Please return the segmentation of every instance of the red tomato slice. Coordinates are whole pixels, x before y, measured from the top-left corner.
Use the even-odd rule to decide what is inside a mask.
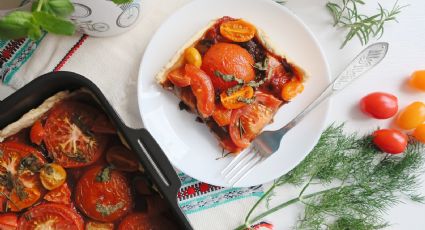
[[[106,159],[108,163],[114,166],[117,170],[129,172],[134,172],[138,170],[139,166],[139,158],[135,155],[136,154],[125,147],[120,145],[119,145],[109,148],[106,154]]]
[[[182,66],[181,68],[175,69],[171,71],[168,75],[168,80],[170,80],[175,86],[180,87],[185,87],[190,85],[191,83],[191,78],[186,75],[184,66],[183,68]]]
[[[57,105],[50,111],[44,127],[46,132],[46,135],[44,139],[47,149],[53,156],[55,162],[65,168],[71,168],[89,165],[96,161],[101,155],[105,148],[107,141],[107,136],[102,134],[90,132],[90,129],[93,125],[95,119],[102,112],[92,107],[78,102],[70,101],[66,101]]]
[[[94,133],[112,134],[116,134],[117,132],[114,126],[106,115],[102,113],[102,114],[99,115],[95,120],[92,127],[91,126],[91,131],[96,132]]]
[[[2,200],[8,202],[7,205],[12,211],[19,211],[32,205],[38,201],[41,195],[43,188],[39,179],[39,171],[45,163],[45,160],[40,152],[33,148],[17,142],[6,142],[4,143],[0,143],[0,166],[0,176],[4,181],[0,184],[0,188]],[[8,195],[8,198],[3,196]]]
[[[112,222],[126,215],[131,210],[132,202],[132,198],[129,184],[125,176],[119,171],[99,166],[95,166],[86,172],[80,179],[77,184],[75,191],[75,201],[78,208],[89,217],[96,220],[104,222]]]
[[[72,208],[65,205],[60,204],[46,203],[33,207],[22,215],[19,219],[18,224],[18,230],[48,229],[67,229],[84,230],[84,222],[81,216],[75,212]]]
[[[44,129],[40,120],[37,120],[33,125],[30,132],[30,138],[31,142],[37,145],[40,145],[45,135],[45,133]]]
[[[71,192],[67,183],[64,183],[63,185],[58,188],[55,189],[50,191],[44,196],[44,200],[49,201],[54,203],[63,204],[69,205],[71,202]]]
[[[215,109],[215,94],[213,85],[209,76],[205,72],[198,68],[190,64],[186,64],[185,68],[187,76],[191,77],[191,88],[197,100],[197,108],[200,114],[205,118],[206,118],[212,115]]]
[[[12,213],[7,213],[9,214],[4,214],[0,215],[0,229],[3,230],[16,230],[18,225],[18,220],[17,215]]]
[[[224,106],[220,105],[218,106],[216,106],[216,108],[212,116],[215,122],[220,126],[225,126],[230,124],[230,122],[232,110],[224,108]]]
[[[133,213],[124,218],[120,224],[118,228],[118,230],[156,230],[175,229],[178,227],[169,222],[167,219],[163,218],[153,218],[144,213]]]
[[[106,223],[90,221],[86,223],[86,225],[85,230],[114,230],[114,224],[112,223]]]
[[[275,113],[279,107],[283,103],[272,95],[257,91],[255,95],[256,99],[254,103],[240,109],[232,111],[231,122],[229,126],[229,130],[230,136],[235,145],[242,148],[246,148],[250,144],[251,140],[255,138],[262,130],[265,126],[271,122]]]

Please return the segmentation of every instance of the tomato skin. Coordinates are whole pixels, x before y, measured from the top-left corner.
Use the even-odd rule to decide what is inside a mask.
[[[302,93],[304,89],[304,86],[302,82],[292,79],[294,80],[292,80],[284,85],[282,89],[281,94],[282,99],[286,101],[290,101],[295,98],[298,94]]]
[[[190,85],[191,81],[190,77],[187,76],[184,68],[183,67],[172,70],[168,75],[168,80],[170,80],[175,86],[180,87],[185,87]]]
[[[399,127],[405,130],[410,130],[415,128],[424,122],[425,122],[425,104],[422,102],[413,102],[400,112],[397,118],[396,123]]]
[[[132,199],[130,187],[126,177],[121,172],[111,169],[108,174],[105,181],[99,181],[99,177],[105,168],[101,166],[95,166],[90,169],[81,177],[76,186],[74,195],[76,206],[85,214],[92,219],[104,222],[112,222],[124,216],[131,211],[132,205]]]
[[[16,230],[18,226],[18,218],[16,214],[10,213],[6,213],[8,214],[1,214],[0,217],[0,229],[3,230]]]
[[[197,100],[197,108],[199,112],[202,117],[206,118],[212,115],[215,109],[215,97],[214,88],[210,78],[205,72],[198,68],[192,65],[186,64],[185,66],[186,74],[190,77],[191,81],[191,89]]]
[[[40,171],[40,178],[43,185],[47,190],[52,190],[57,188],[61,186],[65,181],[67,177],[67,173],[63,167],[57,164],[53,163],[49,164],[46,164]]]
[[[398,101],[397,97],[391,94],[382,92],[375,92],[370,94],[369,94],[364,97],[360,100],[360,107],[362,112],[374,118],[379,119],[387,119],[394,116],[398,110]]]
[[[247,104],[243,102],[239,101],[239,98],[250,99],[252,98],[254,94],[254,90],[251,86],[246,86],[227,96],[227,92],[223,92],[220,94],[220,98],[223,106],[228,109],[237,109],[246,106]]]
[[[254,103],[240,109],[234,110],[232,112],[231,118],[231,122],[229,126],[229,130],[230,136],[235,145],[241,148],[245,148],[248,147],[252,139],[253,139],[261,132],[264,127],[272,121],[274,114],[282,103],[282,102],[273,96],[259,91],[257,91],[255,95],[256,99]],[[241,130],[244,130],[245,133],[241,134]],[[243,125],[243,129],[239,128]]]
[[[63,185],[55,189],[50,191],[44,196],[44,200],[49,201],[53,203],[63,204],[67,205],[71,204],[71,192],[67,183],[64,183]]]
[[[65,205],[59,204],[50,203],[46,203],[35,206],[31,208],[20,217],[18,221],[18,230],[47,229],[45,228],[58,229],[67,229],[84,230],[84,222],[81,216],[77,213],[72,208]]]
[[[50,110],[44,127],[46,132],[46,135],[44,139],[48,152],[53,154],[54,162],[65,168],[75,168],[89,165],[99,159],[106,146],[108,139],[108,135],[97,133],[91,133],[90,130],[95,120],[101,112],[95,108],[79,102],[71,101],[65,101],[56,105]]]
[[[223,22],[220,26],[220,33],[226,38],[232,41],[237,42],[246,42],[250,40],[254,37],[256,32],[256,28],[251,24],[241,19],[237,20],[233,20],[225,22]]]
[[[425,91],[425,70],[419,70],[412,73],[410,81],[410,84],[416,88],[421,90],[424,91]]]
[[[118,228],[118,230],[160,230],[177,229],[178,227],[172,224],[165,218],[152,218],[147,215],[148,214],[142,213],[132,213],[124,218],[120,224]]]
[[[376,131],[372,134],[373,138],[373,142],[378,148],[384,152],[391,154],[399,154],[405,151],[408,141],[408,136],[402,132],[394,129],[382,129]]]
[[[215,89],[223,91],[237,84],[236,81],[225,82],[221,77],[215,75],[215,72],[218,71],[224,74],[231,75],[237,78],[242,80],[247,83],[255,78],[255,72],[253,67],[254,63],[253,57],[249,54],[247,50],[235,44],[223,43],[217,43],[210,48],[204,56],[203,61],[201,68],[210,77]]]
[[[419,141],[423,143],[425,143],[425,123],[423,124],[422,124],[417,127],[416,128],[413,133],[413,136]]]
[[[108,149],[106,155],[106,159],[108,163],[114,166],[117,170],[129,172],[133,172],[138,171],[139,165],[139,160],[135,153],[129,150],[125,147],[120,145],[116,145]]]
[[[231,118],[232,110],[228,109],[221,105],[217,105],[215,110],[212,116],[215,122],[220,126],[225,126],[230,124]]]
[[[45,136],[45,132],[42,124],[40,120],[37,120],[33,125],[31,128],[30,134],[30,138],[31,142],[37,145],[40,145],[43,140],[44,136]]]
[[[86,223],[85,230],[114,230],[114,224],[112,223],[106,223],[90,221]]]

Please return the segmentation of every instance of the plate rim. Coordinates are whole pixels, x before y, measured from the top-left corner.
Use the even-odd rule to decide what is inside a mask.
[[[181,11],[193,4],[197,2],[206,1],[208,0],[196,0],[186,3],[178,8],[164,20],[161,23],[155,31],[147,44],[139,66],[137,82],[137,98],[140,116],[144,127],[150,132],[148,125],[146,125],[147,120],[142,111],[142,101],[141,97],[143,84],[142,83],[142,74],[143,70],[142,67],[145,63],[146,59],[146,54],[152,47],[153,42],[159,35],[159,31]],[[308,26],[294,13],[288,8],[270,0],[252,0],[255,1],[262,1],[263,3],[272,5],[279,8],[287,14],[303,27],[304,31],[309,35],[318,51],[318,53],[324,63],[324,73],[326,76],[322,78],[325,79],[327,84],[331,84],[332,79],[330,69],[329,63],[326,57],[324,50],[316,36]],[[187,175],[199,181],[208,183],[216,186],[229,187],[248,187],[260,185],[260,184],[256,183],[240,186],[238,184],[231,186],[228,184],[219,184],[201,180],[197,178],[197,176],[187,172],[173,163],[164,151],[164,153],[174,167]],[[302,162],[316,145],[321,135],[317,135],[314,141],[314,143],[304,155],[305,156],[299,158],[299,160],[295,162],[293,167],[288,167],[288,169],[280,175],[276,176],[274,179],[263,181],[262,184],[268,183],[287,173]],[[324,118],[320,126],[320,130],[323,131],[329,118],[329,114],[331,107],[331,97],[329,99],[323,102],[320,107],[324,107]]]

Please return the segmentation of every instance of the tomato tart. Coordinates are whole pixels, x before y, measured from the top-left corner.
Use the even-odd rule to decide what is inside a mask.
[[[195,114],[206,124],[218,139],[221,147],[232,153],[237,153],[246,148],[255,137],[260,134],[264,127],[273,121],[273,117],[280,107],[286,103],[291,101],[304,90],[306,75],[304,70],[292,62],[275,48],[263,31],[243,19],[237,19],[229,17],[223,17],[213,21],[205,28],[200,31],[185,44],[156,76],[156,80],[163,88],[172,92],[181,100],[179,107]]]

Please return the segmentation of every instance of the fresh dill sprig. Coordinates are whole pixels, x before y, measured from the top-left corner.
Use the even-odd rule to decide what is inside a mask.
[[[425,202],[424,197],[416,192],[419,185],[419,179],[425,159],[424,152],[425,146],[413,140],[409,142],[408,147],[404,153],[399,155],[391,155],[380,152],[371,141],[371,136],[360,137],[354,134],[350,135],[343,134],[343,125],[337,126],[332,125],[324,131],[318,143],[309,155],[294,169],[274,182],[270,189],[265,193],[249,212],[245,220],[245,224],[237,229],[242,229],[272,213],[295,203],[302,203],[305,207],[304,212],[296,226],[297,229],[379,229],[390,225],[382,219],[382,213],[392,206],[400,202],[401,197],[406,197],[416,202]],[[251,219],[254,210],[262,201],[268,199],[276,187],[282,186],[289,183],[297,185],[302,187],[299,196],[271,208]],[[307,191],[316,184],[320,184],[323,190],[311,193]]]
[[[341,3],[329,2],[325,5],[333,17],[334,23],[334,27],[336,26],[348,29],[345,39],[340,48],[342,48],[351,40],[355,37],[359,39],[362,45],[367,44],[371,38],[375,38],[379,39],[384,34],[384,25],[388,22],[394,21],[397,22],[396,16],[401,13],[402,8],[406,7],[406,5],[401,6],[398,4],[398,0],[394,3],[393,8],[389,10],[382,7],[382,5],[378,3],[378,12],[375,14],[370,16],[360,13],[358,7],[359,5],[363,5],[366,3],[362,0],[339,0]]]

